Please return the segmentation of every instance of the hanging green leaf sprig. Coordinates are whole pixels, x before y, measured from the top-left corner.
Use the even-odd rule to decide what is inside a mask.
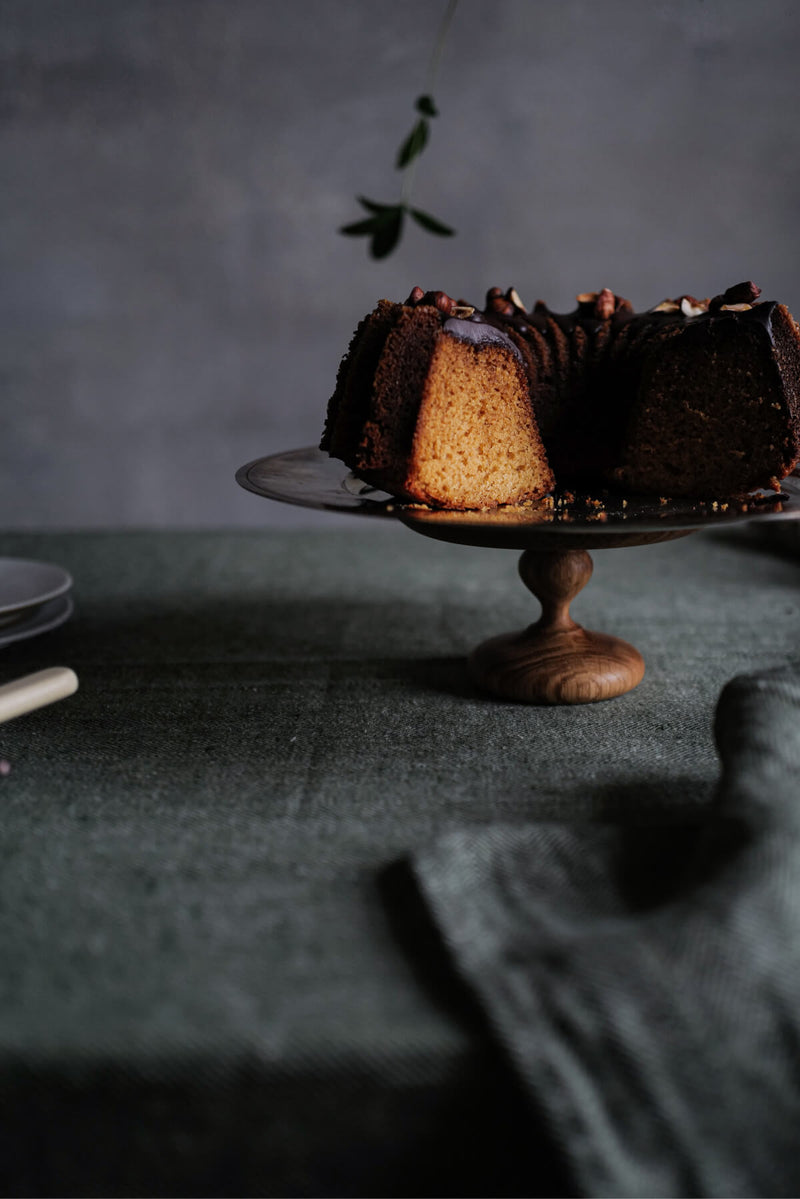
[[[429,233],[444,237],[454,235],[454,230],[442,221],[428,213],[411,205],[410,200],[414,174],[418,159],[428,144],[430,133],[430,121],[439,115],[431,93],[448,28],[456,7],[458,0],[448,0],[447,8],[439,30],[428,73],[429,90],[417,98],[414,105],[417,116],[414,125],[397,152],[395,166],[404,173],[399,202],[392,204],[383,204],[359,195],[358,201],[370,215],[366,218],[342,227],[339,231],[346,236],[369,238],[369,254],[375,259],[384,259],[395,249],[402,235],[406,216],[410,218]]]
[[[402,195],[400,201],[394,204],[383,204],[358,196],[359,202],[371,215],[367,218],[342,227],[340,232],[348,236],[370,238],[369,252],[374,259],[386,258],[397,245],[402,234],[405,217],[409,216],[428,232],[440,236],[452,236],[454,232],[452,228],[423,210],[412,207]],[[428,143],[430,130],[430,119],[439,115],[431,95],[417,97],[415,108],[419,116],[412,129],[399,148],[396,159],[396,169],[406,171],[422,153]]]

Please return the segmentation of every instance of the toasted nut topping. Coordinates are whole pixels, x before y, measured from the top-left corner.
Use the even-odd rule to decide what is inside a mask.
[[[515,288],[509,288],[507,295],[509,300],[517,307],[525,311],[525,306],[520,298],[518,293]]]
[[[751,281],[746,281],[727,289],[721,298],[726,304],[733,304],[746,303],[751,304],[758,300],[761,293],[761,289]]]
[[[603,288],[599,294],[596,301],[595,308],[597,316],[605,320],[614,314],[616,304],[613,292],[607,288]]]
[[[451,315],[456,318],[464,319],[472,315],[475,311],[474,306],[466,305],[456,305],[452,310]]]
[[[651,311],[656,312],[677,312],[681,310],[681,306],[677,301],[667,299],[663,301],[658,305],[654,307]]]
[[[719,307],[721,311],[747,311],[752,309],[753,305],[748,303],[739,303],[735,304],[723,304]]]
[[[694,317],[703,314],[707,311],[707,307],[692,301],[692,297],[682,297],[680,305],[681,310],[685,317]]]
[[[750,307],[755,304],[761,293],[761,289],[751,281],[747,281],[729,288],[723,293],[712,298],[709,303],[709,310],[713,312],[724,308],[739,310],[738,306],[743,305]]]
[[[588,306],[593,314],[600,319],[608,319],[613,315],[617,307],[618,300],[610,289],[604,288],[600,292],[582,293],[576,296],[576,300],[579,306],[586,308]],[[620,304],[626,302],[619,300]]]

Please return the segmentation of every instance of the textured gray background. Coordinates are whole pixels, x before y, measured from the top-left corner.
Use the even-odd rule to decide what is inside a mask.
[[[441,241],[415,230],[384,264],[368,260],[364,244],[337,236],[337,226],[357,218],[356,193],[392,201],[398,190],[393,154],[410,124],[444,1],[212,0],[4,0],[0,4],[0,227],[2,238],[0,525],[17,526],[262,524],[309,519],[309,513],[257,499],[235,487],[233,471],[252,457],[316,441],[337,364],[357,319],[382,295],[400,299],[414,283],[480,299],[488,286],[515,284],[529,305],[539,296],[566,310],[577,292],[609,285],[643,307],[682,290],[704,296],[746,277],[800,311],[800,283],[795,268],[800,177],[800,7],[790,0],[605,0],[461,1],[443,59],[437,94],[441,114],[417,175],[415,202],[458,227],[458,237]]]

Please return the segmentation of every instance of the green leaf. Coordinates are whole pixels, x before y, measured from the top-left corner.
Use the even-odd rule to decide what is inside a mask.
[[[418,97],[415,103],[416,110],[426,116],[435,117],[439,115],[432,96],[426,94]]]
[[[393,250],[400,238],[406,207],[401,204],[376,206],[380,209],[367,219],[342,227],[339,232],[349,236],[367,236],[371,238],[370,253],[372,257],[378,259],[386,257]]]
[[[381,204],[370,200],[362,196],[357,197],[360,204],[368,211],[375,214],[379,214],[395,207],[395,205],[391,205]]]
[[[396,206],[395,211],[389,219],[382,220],[379,227],[375,232],[370,248],[370,255],[376,259],[382,259],[388,256],[399,242],[401,236],[405,209],[401,206]]]
[[[421,210],[411,208],[410,214],[418,224],[431,233],[440,236],[450,236],[454,235],[454,230],[429,214]]]
[[[422,152],[428,140],[429,126],[426,119],[421,117],[399,149],[396,164],[397,169],[403,169]]]
[[[339,232],[347,236],[371,236],[376,230],[379,224],[380,218],[373,217],[344,226],[340,228]]]

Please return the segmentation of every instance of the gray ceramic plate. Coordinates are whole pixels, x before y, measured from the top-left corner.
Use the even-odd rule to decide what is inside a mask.
[[[71,589],[73,580],[67,571],[57,565],[33,560],[2,557],[0,561],[0,625],[7,619],[21,616],[25,610],[36,607],[65,594]]]
[[[0,627],[0,647],[52,630],[66,622],[73,613],[74,606],[71,596],[64,595],[28,610],[24,610],[19,618]]]

